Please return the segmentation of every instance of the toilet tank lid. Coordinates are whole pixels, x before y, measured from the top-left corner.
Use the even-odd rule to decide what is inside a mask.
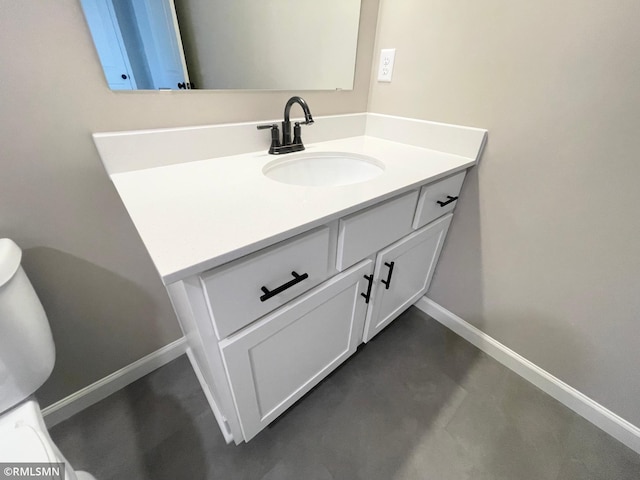
[[[22,251],[13,240],[6,238],[0,238],[0,288],[11,279],[20,266]]]

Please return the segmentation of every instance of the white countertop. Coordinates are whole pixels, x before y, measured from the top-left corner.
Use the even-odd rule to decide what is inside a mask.
[[[374,179],[360,183],[337,187],[299,186],[280,183],[265,176],[261,171],[267,163],[278,158],[263,151],[111,174],[113,181],[164,283],[169,284],[230,261],[284,239],[429,182],[475,165],[477,159],[404,144],[367,135],[306,145],[306,152],[346,152],[374,157],[385,165],[385,171]]]

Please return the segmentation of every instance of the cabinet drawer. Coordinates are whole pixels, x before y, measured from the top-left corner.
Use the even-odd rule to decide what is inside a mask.
[[[325,280],[329,274],[329,253],[330,231],[328,227],[321,227],[205,273],[200,276],[207,297],[208,305],[219,340],[224,338]]]
[[[420,196],[413,225],[414,229],[421,228],[437,218],[453,210],[457,202],[457,198],[459,194],[467,171],[463,171],[454,175],[423,187],[420,192]]]
[[[329,373],[356,351],[361,339],[367,305],[362,295],[367,289],[366,275],[372,274],[373,262],[368,260],[326,282],[282,308],[265,317],[250,327],[220,342],[220,346],[245,440],[249,440],[320,381]]]
[[[404,236],[412,231],[412,225],[419,191],[412,191],[400,196],[351,215],[340,220],[337,254],[337,268],[341,271]]]

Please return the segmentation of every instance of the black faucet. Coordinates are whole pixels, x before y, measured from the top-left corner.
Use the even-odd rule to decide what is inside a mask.
[[[286,102],[284,113],[284,120],[282,123],[282,142],[280,142],[278,124],[257,125],[257,129],[271,129],[271,135],[272,139],[269,154],[283,154],[305,150],[301,137],[301,124],[309,125],[314,123],[313,117],[305,100],[298,96],[293,96]],[[295,122],[294,126],[293,141],[291,138],[291,133],[290,110],[294,103],[299,103],[303,111],[305,119],[304,122]]]

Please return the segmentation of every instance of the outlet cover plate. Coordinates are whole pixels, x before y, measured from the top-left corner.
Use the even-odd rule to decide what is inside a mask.
[[[391,49],[382,49],[381,51],[379,64],[378,77],[378,82],[391,82],[393,70],[395,55],[395,48]]]

